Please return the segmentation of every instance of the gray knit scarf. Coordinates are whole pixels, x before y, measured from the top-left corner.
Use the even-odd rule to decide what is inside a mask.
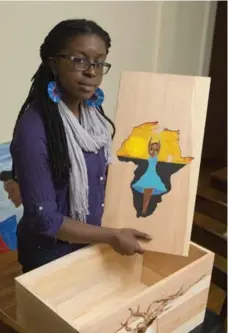
[[[89,214],[88,199],[89,188],[88,183],[88,177],[86,164],[83,152],[88,152],[97,153],[104,146],[105,157],[108,165],[111,161],[111,137],[108,128],[108,124],[106,120],[95,107],[89,107],[84,104],[81,107],[81,123],[69,109],[63,101],[58,102],[58,108],[63,121],[66,134],[71,165],[69,186],[70,214],[71,218],[76,219],[82,222],[86,222],[87,215]]]

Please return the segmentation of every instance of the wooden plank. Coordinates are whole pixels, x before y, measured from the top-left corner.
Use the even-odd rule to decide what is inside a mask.
[[[143,272],[142,277],[142,281],[147,284],[151,283],[154,279],[160,281],[166,277],[168,277],[177,272],[183,268],[195,262],[200,259],[205,255],[205,251],[195,245],[191,244],[188,257],[181,256],[167,255],[162,253],[146,252],[144,255]],[[151,277],[149,282],[145,282],[148,278],[147,274],[150,276],[151,273],[153,273],[153,280]],[[149,269],[152,272],[148,274],[148,271],[146,271],[146,275],[143,273],[145,268]]]
[[[150,243],[143,243],[144,249],[172,254],[187,255],[189,246],[197,186],[206,113],[210,79],[206,78],[144,73],[125,72],[122,76],[119,93],[116,117],[116,125],[117,129],[113,147],[113,163],[109,170],[106,193],[105,210],[102,225],[112,227],[132,227],[151,234],[153,239]],[[138,180],[146,171],[149,163],[157,163],[153,156],[149,156],[148,150],[151,142],[155,142],[154,148],[158,148],[158,157],[157,171],[152,173],[149,179],[156,179],[160,185],[162,180],[168,192],[164,195],[148,195],[139,193],[140,189],[134,190],[131,185],[133,180]],[[149,205],[144,217],[142,217],[143,199],[146,208],[145,200],[149,199]],[[146,189],[153,187],[151,183],[142,187]],[[178,203],[178,209],[173,209]]]

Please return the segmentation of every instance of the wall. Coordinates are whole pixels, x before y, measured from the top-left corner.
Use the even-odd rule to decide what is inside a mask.
[[[156,71],[164,73],[190,75],[197,75],[208,76],[212,44],[217,2],[201,1],[168,1],[166,2],[160,2],[159,14],[160,18],[160,25],[157,49],[157,60],[155,63],[155,67]]]
[[[209,58],[211,43],[210,31],[213,31],[213,3],[207,2],[182,2],[178,1],[170,2],[157,2],[139,1],[113,2],[79,1],[72,2],[0,2],[0,37],[1,41],[0,64],[1,78],[0,82],[1,100],[0,123],[0,142],[10,140],[12,135],[13,126],[20,107],[27,95],[30,84],[30,80],[39,65],[39,47],[48,31],[60,20],[72,17],[94,19],[110,33],[113,42],[111,52],[108,60],[112,63],[113,68],[104,81],[103,87],[106,93],[105,110],[110,117],[114,119],[120,74],[122,70],[151,71],[192,75],[207,75],[207,69],[206,58]]]
[[[153,34],[156,17],[156,11],[157,3],[147,2],[142,3],[138,2],[22,2],[0,2],[0,34],[1,44],[0,61],[1,71],[0,90],[2,94],[1,99],[2,104],[0,122],[0,142],[11,139],[13,125],[20,106],[25,98],[30,85],[30,80],[39,65],[39,48],[45,36],[52,27],[62,19],[73,18],[80,18],[84,17],[95,20],[111,34],[113,46],[108,60],[113,64],[113,68],[104,81],[104,87],[107,97],[105,108],[110,117],[114,117],[120,72],[124,69],[129,70],[150,71],[152,68],[152,45],[155,44]],[[3,115],[7,116],[3,123]]]
[[[227,166],[227,1],[219,1],[217,11],[213,43],[212,54],[210,66],[211,85],[205,133],[203,152],[202,157],[204,161],[209,160],[217,160],[221,166]]]

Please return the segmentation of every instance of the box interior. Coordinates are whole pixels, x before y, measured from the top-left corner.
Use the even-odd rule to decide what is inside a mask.
[[[101,248],[97,247],[93,252],[93,248],[81,250],[80,256],[71,256],[71,260],[67,261],[58,261],[50,265],[50,270],[41,270],[33,271],[31,275],[23,276],[20,282],[30,291],[47,304],[51,309],[78,329],[89,321],[92,322],[106,314],[108,310],[113,311],[133,297],[154,284],[207,254],[207,252],[194,245],[190,245],[189,257],[181,257],[153,252],[147,252],[142,256],[127,257],[118,255],[112,249],[107,247]]]

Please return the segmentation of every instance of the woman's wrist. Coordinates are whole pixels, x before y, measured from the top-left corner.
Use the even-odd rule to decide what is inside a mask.
[[[117,231],[117,229],[111,228],[102,228],[102,227],[100,228],[105,230],[105,243],[108,245],[112,246],[113,243],[115,239]]]

